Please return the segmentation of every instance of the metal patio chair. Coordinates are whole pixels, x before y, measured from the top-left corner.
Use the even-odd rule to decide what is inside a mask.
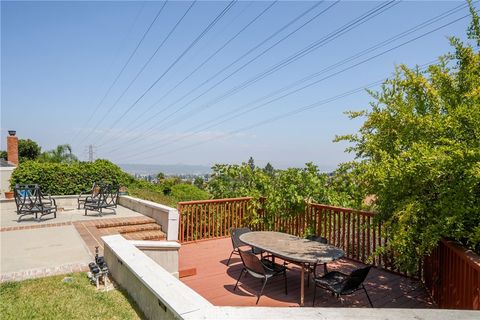
[[[37,184],[17,184],[14,189],[14,196],[17,209],[17,213],[19,216],[17,221],[19,222],[23,216],[30,215],[34,215],[36,220],[40,222],[44,215],[53,214],[55,219],[56,217],[57,208],[55,200],[49,195],[43,195],[40,188]],[[37,216],[40,214],[40,217]]]
[[[349,274],[345,274],[338,271],[332,271],[328,273],[321,277],[314,278],[315,288],[312,307],[315,305],[316,293],[318,287],[322,288],[331,292],[338,298],[343,295],[348,295],[352,294],[357,291],[363,289],[368,299],[370,306],[373,307],[373,304],[363,283],[365,280],[372,266],[368,266],[363,268],[357,269],[353,271]]]
[[[87,198],[92,199],[99,197],[100,193],[100,185],[101,183],[94,182],[91,189],[87,192],[81,192],[77,199],[77,209],[85,208],[84,207],[85,203],[87,199]]]
[[[239,238],[241,235],[252,231],[251,230],[250,228],[245,227],[243,228],[231,228],[230,231],[231,238],[233,250],[232,251],[227,262],[227,266],[228,266],[233,254],[239,254],[239,248],[243,246],[247,246],[246,244],[242,242]],[[251,252],[254,254],[263,254],[263,251],[257,248],[252,247]]]
[[[285,286],[285,294],[288,295],[287,286],[287,282],[286,267],[275,263],[270,260],[264,259],[259,259],[254,253],[246,251],[239,249],[238,251],[243,263],[243,268],[239,276],[235,285],[234,290],[235,291],[242,275],[247,273],[254,277],[262,280],[262,287],[260,291],[257,296],[256,304],[258,304],[260,298],[267,283],[270,278],[283,274]]]
[[[328,244],[328,240],[324,237],[316,235],[309,235],[305,238],[312,241],[316,241],[323,244]],[[315,265],[310,265],[308,269],[308,273],[307,286],[309,286],[310,280],[310,274],[313,273],[315,279],[316,273],[316,268],[317,268],[319,264],[313,264]],[[324,273],[325,275],[328,271],[327,266],[327,263],[323,263]]]
[[[117,208],[117,204],[119,191],[119,186],[108,185],[104,185],[100,185],[99,195],[95,197],[90,196],[85,199],[84,207],[85,211],[85,215],[87,215],[87,210],[96,211],[98,216],[102,216],[103,210],[106,209],[111,209],[113,212],[113,214],[116,214],[115,208]]]

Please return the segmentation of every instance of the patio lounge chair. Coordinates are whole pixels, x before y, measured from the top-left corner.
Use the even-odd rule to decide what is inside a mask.
[[[84,207],[86,216],[88,210],[97,211],[97,215],[102,216],[103,210],[106,209],[111,209],[113,212],[113,214],[116,214],[115,208],[117,207],[117,203],[119,190],[119,186],[107,185],[100,185],[100,187],[98,195],[94,197],[89,195],[85,200]]]
[[[337,271],[332,271],[328,273],[323,276],[314,279],[315,283],[315,288],[312,307],[315,303],[317,287],[320,287],[331,292],[338,297],[342,295],[349,295],[359,290],[363,289],[368,299],[370,306],[373,307],[373,305],[366,289],[363,283],[367,276],[372,266],[368,266],[363,268],[357,269],[353,271],[349,274],[345,274]]]
[[[44,215],[53,214],[56,219],[56,214],[57,208],[55,200],[50,195],[44,196],[41,191],[39,186],[35,184],[17,184],[14,189],[14,196],[17,209],[18,219],[19,223],[23,216],[30,215],[34,215],[36,220],[39,222]],[[40,214],[40,217],[37,216]]]
[[[258,294],[256,304],[258,304],[259,300],[268,281],[271,278],[278,275],[283,275],[285,284],[285,294],[288,295],[287,288],[287,284],[286,267],[275,263],[270,260],[264,259],[260,260],[255,254],[251,252],[238,249],[241,258],[243,263],[243,268],[239,276],[235,285],[234,290],[235,291],[238,285],[240,279],[244,273],[248,273],[255,278],[262,279],[263,284],[261,289]]]
[[[228,266],[233,254],[239,254],[239,247],[246,246],[246,244],[242,242],[239,238],[241,235],[252,231],[251,230],[250,228],[245,227],[243,228],[231,228],[230,231],[233,250],[232,251],[227,262],[227,266]],[[252,247],[251,252],[255,254],[261,254],[264,252],[263,251],[257,248],[253,248]]]
[[[88,197],[90,197],[90,199],[95,198],[97,198],[99,195],[100,187],[98,186],[100,185],[95,182],[94,182],[91,189],[87,192],[81,192],[79,196],[78,195],[77,204],[78,202],[77,209],[85,208],[84,207],[85,203]]]

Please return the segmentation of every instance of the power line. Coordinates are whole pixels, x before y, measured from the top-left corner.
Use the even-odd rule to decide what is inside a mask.
[[[215,18],[196,38],[170,65],[142,94],[136,99],[134,103],[129,106],[120,116],[120,117],[116,119],[107,131],[112,130],[115,123],[121,121],[126,114],[135,107],[140,100],[169,72],[195,45],[199,41],[205,36],[205,34],[209,32],[215,25],[231,8],[238,0],[232,0]]]
[[[278,2],[278,1],[274,1],[264,9],[257,15],[251,20],[232,37],[227,41],[219,48],[199,65],[179,82],[163,95],[154,103],[147,108],[147,109],[131,122],[132,125],[138,120],[145,114],[147,113],[154,107],[162,100],[182,84],[187,80],[207,63],[226,47],[242,33],[249,27],[254,23]],[[131,129],[134,130],[135,128]]]
[[[401,47],[410,43],[426,36],[441,29],[453,24],[470,16],[469,13],[465,15],[431,30],[418,36],[411,39],[368,58],[361,61],[349,67],[343,69],[311,83],[293,91],[282,96],[274,99],[268,102],[256,107],[250,109],[250,110],[242,112],[240,115],[233,116],[214,125],[202,129],[202,131],[225,122],[232,119],[244,114],[260,108],[291,94],[295,93],[306,88],[314,85],[320,82],[358,66],[374,59],[378,57]],[[144,153],[158,148],[158,146],[154,148],[150,148],[141,153]],[[455,12],[459,10],[454,9]],[[183,139],[177,139],[178,141]],[[134,154],[138,155],[139,153]]]
[[[258,79],[263,76],[268,71],[278,71],[279,66],[283,67],[297,60],[321,46],[327,43],[349,31],[355,27],[365,22],[395,5],[394,1],[390,1],[389,3],[380,5],[370,10],[334,31],[309,45],[296,53],[264,71],[246,82],[253,83],[252,79]],[[161,123],[171,116],[187,106],[196,99],[203,95],[210,90],[234,74],[230,74],[230,75],[216,83],[213,87],[211,87],[205,92],[198,96],[169,115],[169,117],[162,119]],[[154,129],[159,123],[157,123],[146,130],[143,136],[144,136]],[[253,61],[251,60],[233,72],[236,72]],[[212,106],[210,103],[202,106],[204,109]],[[287,37],[298,30],[298,28],[289,34],[288,33]],[[142,134],[141,134],[133,139],[142,138]],[[222,97],[226,97],[225,93]],[[269,50],[272,46],[266,49]],[[129,141],[134,141],[131,138]],[[216,102],[219,102],[218,98]],[[242,83],[243,88],[245,87]]]
[[[178,123],[187,119],[199,112],[211,107],[217,103],[245,88],[255,83],[290,64],[339,37],[364,23],[387,10],[398,4],[400,2],[391,1],[388,3],[378,7],[349,23],[334,31],[323,38],[311,44],[302,50],[278,63],[252,78],[233,88],[214,100],[198,107],[197,108],[196,112],[190,112],[188,116],[182,116],[182,119],[173,123]],[[170,115],[172,115],[176,113],[187,106],[182,106],[182,108],[178,109]],[[231,76],[231,75],[215,85],[216,86]],[[162,119],[162,122],[169,118],[169,117]],[[195,102],[196,98],[188,103]]]
[[[281,96],[255,107],[244,110],[245,107],[251,106],[263,100],[265,100],[289,89],[301,84],[318,76],[345,64],[355,59],[393,42],[436,22],[449,16],[465,8],[468,4],[463,4],[455,8],[447,11],[420,24],[362,51],[330,66],[296,81],[280,89],[274,91],[254,101],[235,108],[235,109],[213,119],[207,121],[202,128],[187,135],[167,142],[156,147],[165,146],[184,139],[206,130],[253,111],[261,108],[292,94],[316,84],[329,78],[334,75],[326,77]],[[360,62],[361,64],[365,63],[378,56],[378,55]],[[381,55],[385,54],[393,50],[392,48],[381,53]],[[188,131],[197,129],[194,126],[186,131]],[[411,42],[413,41],[406,41],[402,46]],[[220,119],[227,117],[224,121]],[[207,124],[214,123],[211,125]]]
[[[163,4],[160,8],[152,21],[138,42],[135,48],[131,53],[118,74],[117,75],[114,80],[105,93],[100,101],[97,105],[85,124],[86,126],[90,122],[103,103],[110,92],[115,85],[134,56],[143,42],[146,37],[162,12],[168,0],[163,3]],[[87,139],[85,138],[83,141]]]
[[[326,99],[323,99],[314,103],[301,107],[296,109],[268,119],[231,131],[223,135],[214,137],[201,142],[199,142],[175,149],[169,152],[147,156],[144,156],[143,159],[146,159],[154,157],[169,155],[173,153],[194,147],[211,141],[216,140],[230,136],[257,127],[271,123],[275,121],[301,113],[309,110],[314,109],[327,104],[335,101],[352,95],[356,93],[364,91],[366,89],[372,88],[384,82],[388,79],[386,78],[367,84]]]
[[[242,59],[273,38],[294,23],[303,17],[321,4],[323,1],[316,3],[308,9],[283,26],[271,35],[252,48],[225,67],[193,89],[191,90],[180,98],[155,114],[147,120],[147,122],[158,116],[161,113],[175,104],[179,102],[205,84],[213,80],[216,76],[220,74]],[[326,11],[326,10],[323,10],[321,13],[316,15],[315,18]],[[280,40],[280,42],[286,39],[290,35],[286,35],[288,36]],[[267,51],[274,47],[272,45]],[[305,26],[306,24],[305,22],[301,27]],[[332,7],[332,4],[327,10]],[[153,104],[156,105],[157,102]],[[139,126],[132,129],[133,130]],[[337,1],[335,4],[339,2]]]
[[[143,65],[132,80],[131,80],[127,86],[120,95],[109,108],[102,118],[96,123],[94,127],[87,135],[83,140],[84,141],[94,132],[111,112],[118,103],[146,68],[154,58],[159,51],[181,23],[196,2],[196,0],[191,3],[187,9],[165,37],[163,39],[156,49]],[[166,1],[162,8],[166,6]]]
[[[236,63],[268,41],[273,38],[281,32],[300,19],[317,7],[322,3],[318,2],[308,9],[297,16],[292,20],[268,37],[242,55],[234,61],[200,84],[179,99],[172,103],[149,118],[148,122],[155,118],[161,113],[175,104],[182,100],[189,95],[205,84],[209,82],[221,73]],[[228,77],[232,76],[233,74],[238,72],[252,62],[292,35],[321,15],[327,11],[332,7],[340,1],[338,1],[333,4],[305,22],[294,30],[279,40],[271,46],[256,56],[247,63],[238,68],[232,73]],[[150,132],[157,124],[152,125],[143,135],[147,134],[149,130]],[[209,89],[201,94],[202,96],[214,88],[210,87]],[[142,134],[141,134],[134,138],[135,139],[141,138]],[[199,98],[201,96],[197,96],[195,99]],[[221,80],[221,81],[225,81],[225,78]],[[218,83],[214,85],[214,87],[218,85]],[[137,125],[134,129],[139,127]]]

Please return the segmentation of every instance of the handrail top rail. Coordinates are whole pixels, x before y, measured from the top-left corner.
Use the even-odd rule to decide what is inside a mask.
[[[377,213],[369,211],[357,210],[358,209],[347,208],[336,206],[327,205],[323,204],[313,203],[309,203],[309,205],[313,207],[320,208],[330,209],[338,211],[347,212],[356,213],[364,215],[373,217],[377,215]]]
[[[176,204],[180,206],[189,205],[202,204],[211,203],[215,203],[234,202],[239,202],[253,199],[253,197],[240,197],[238,198],[233,198],[215,199],[201,200],[189,201],[185,201],[179,202]]]
[[[475,269],[480,272],[480,259],[478,255],[473,251],[464,247],[462,244],[455,240],[443,238],[441,241],[444,245],[453,251],[469,264]]]

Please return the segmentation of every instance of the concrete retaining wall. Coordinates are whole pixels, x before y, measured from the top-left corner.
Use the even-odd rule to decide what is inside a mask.
[[[104,249],[104,256],[113,277],[118,284],[126,290],[138,305],[148,319],[186,319],[193,315],[195,319],[203,318],[196,313],[200,310],[204,310],[207,307],[213,307],[210,303],[196,293],[135,246],[132,242],[126,240],[121,235],[103,236],[102,238],[105,244]]]
[[[158,264],[173,275],[178,278],[179,276],[179,258],[178,251],[180,248],[180,244],[176,242],[166,241],[154,241],[134,240],[128,241],[139,249]]]
[[[172,241],[178,240],[179,218],[179,214],[177,209],[173,208],[150,201],[145,200],[128,196],[119,196],[119,204],[125,207],[135,211],[152,218],[156,220],[158,224],[162,225],[162,229],[167,235],[167,240]]]

